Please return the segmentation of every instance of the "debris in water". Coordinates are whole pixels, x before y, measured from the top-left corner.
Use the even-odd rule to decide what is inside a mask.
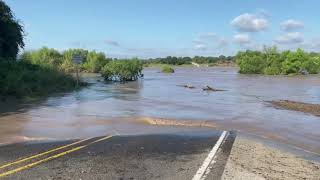
[[[224,91],[226,90],[216,89],[211,87],[207,85],[208,86],[203,87],[202,90],[205,91],[215,91],[213,92],[220,91]]]
[[[187,85],[177,85],[177,86],[191,89],[195,89],[195,87],[191,85],[185,84]]]

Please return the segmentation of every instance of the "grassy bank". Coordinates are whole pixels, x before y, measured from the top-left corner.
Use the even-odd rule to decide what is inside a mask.
[[[13,61],[0,60],[0,94],[3,98],[7,97],[26,98],[31,98],[36,97],[45,96],[51,93],[61,92],[71,90],[76,87],[76,80],[70,75],[51,67],[47,67],[33,64],[27,62],[19,61]]]

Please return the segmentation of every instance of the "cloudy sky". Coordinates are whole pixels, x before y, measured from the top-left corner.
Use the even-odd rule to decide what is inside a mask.
[[[82,48],[101,51],[112,57],[161,57],[170,55],[175,56],[186,56],[203,55],[207,56],[228,55],[234,55],[238,50],[253,49],[260,49],[264,45],[276,45],[281,49],[294,49],[300,47],[309,51],[320,51],[320,0],[314,0],[216,0],[90,0],[27,0],[4,0],[14,11],[17,18],[24,23],[26,34],[26,49],[34,49],[46,46],[62,50],[68,48]]]

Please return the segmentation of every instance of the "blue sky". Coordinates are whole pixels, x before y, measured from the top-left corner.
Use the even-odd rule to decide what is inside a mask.
[[[26,50],[34,49],[45,46],[63,50],[69,48],[82,48],[101,51],[112,57],[159,57],[171,55],[176,56],[186,56],[203,55],[207,56],[228,55],[234,55],[238,50],[251,49],[261,49],[263,45],[276,45],[281,49],[293,49],[300,47],[310,51],[320,51],[320,10],[320,1],[316,0],[303,1],[299,0],[177,0],[57,0],[4,0],[14,12],[17,18],[22,21],[25,26],[26,36]]]

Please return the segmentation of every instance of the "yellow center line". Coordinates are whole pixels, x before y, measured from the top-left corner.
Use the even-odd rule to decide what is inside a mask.
[[[60,153],[49,157],[35,162],[33,163],[28,164],[24,166],[11,170],[0,174],[0,178],[6,176],[16,173],[20,171],[25,170],[40,164],[63,156],[79,150],[84,148],[92,144],[108,139],[113,137],[113,135],[109,135],[111,136],[106,136],[95,141],[87,144],[85,145],[79,146],[67,151],[63,152]]]
[[[28,160],[29,160],[45,155],[62,149],[75,145],[88,140],[92,138],[88,138],[86,139],[80,140],[76,142],[63,146],[47,151],[42,153],[38,154],[16,161],[0,166],[0,170],[1,169],[17,164],[24,162]]]

